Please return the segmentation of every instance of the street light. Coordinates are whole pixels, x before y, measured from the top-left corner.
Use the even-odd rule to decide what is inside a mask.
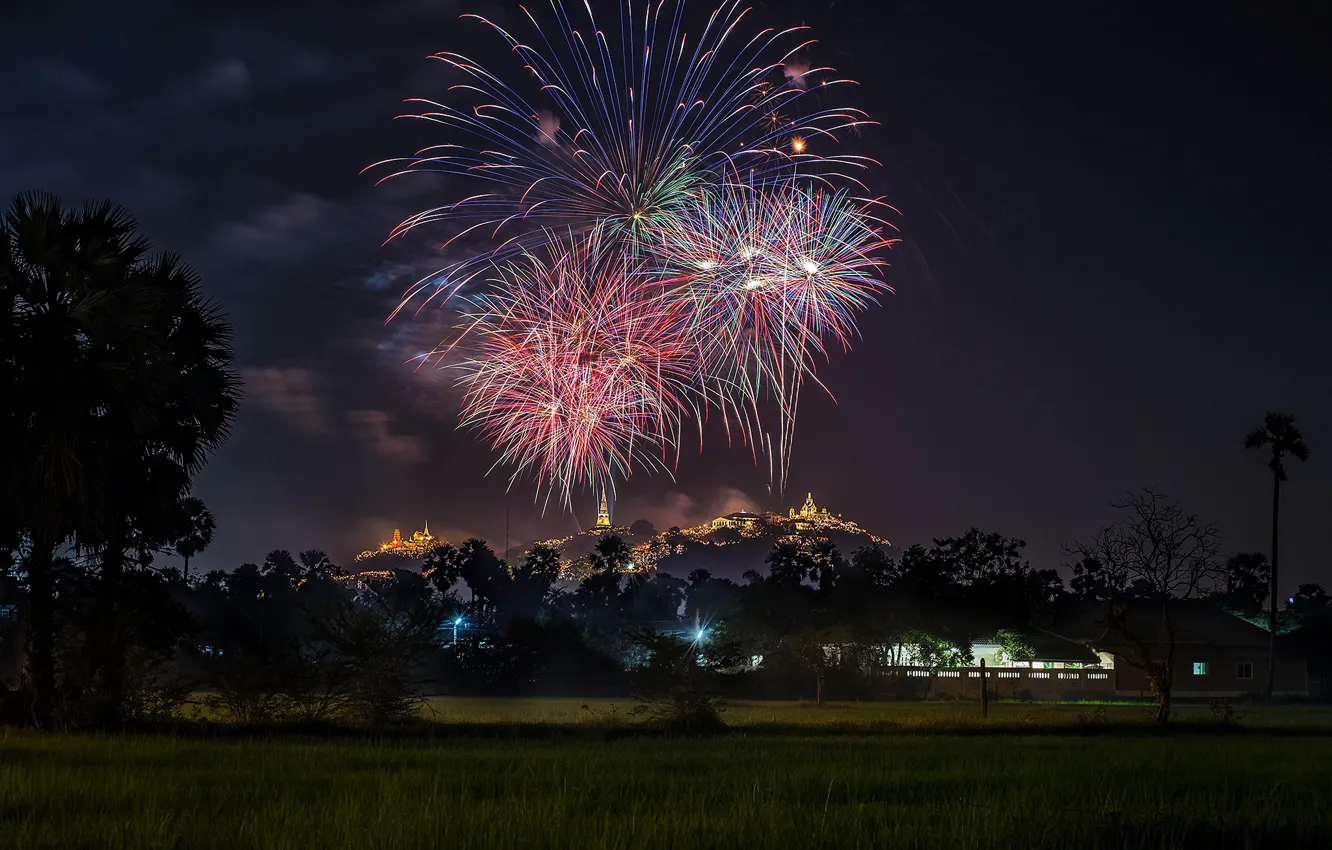
[[[457,640],[458,627],[462,624],[463,618],[460,616],[455,618],[453,625],[453,643],[456,644]]]

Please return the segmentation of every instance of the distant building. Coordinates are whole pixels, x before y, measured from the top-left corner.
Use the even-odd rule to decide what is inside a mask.
[[[1178,697],[1234,697],[1262,693],[1266,686],[1269,663],[1269,632],[1204,600],[1178,600],[1165,603],[1164,617],[1161,603],[1144,602],[1127,613],[1127,630],[1146,647],[1154,659],[1166,659],[1173,633],[1173,696]],[[1104,608],[1099,608],[1050,630],[1060,636],[1083,644],[1107,661],[1102,666],[1113,667],[1113,689],[1116,696],[1149,698],[1152,692],[1143,673],[1128,661],[1133,651],[1128,641],[1106,625]],[[1308,696],[1310,689],[1307,661],[1287,647],[1278,639],[1273,693],[1288,696]]]
[[[596,529],[610,529],[611,523],[608,506],[607,498],[604,489],[601,494],[597,518],[594,527]]]
[[[763,522],[763,517],[754,513],[743,511],[737,511],[711,520],[711,529],[729,528],[734,529],[746,529],[754,527]]]
[[[356,556],[355,560],[360,561],[382,555],[392,555],[413,558],[423,557],[439,546],[445,545],[446,541],[435,537],[429,532],[428,521],[423,530],[414,531],[409,538],[404,539],[400,529],[395,528],[390,541],[383,543],[376,549],[367,550]]]
[[[685,534],[696,536],[723,529],[731,529],[752,534],[763,529],[773,529],[780,535],[790,535],[792,541],[799,540],[798,535],[810,532],[821,534],[836,532],[867,535],[877,545],[890,545],[889,541],[870,534],[855,523],[829,511],[827,506],[819,507],[815,502],[811,493],[807,493],[807,498],[800,508],[791,507],[786,514],[778,513],[759,514],[747,511],[738,511],[714,518],[708,525],[684,530]],[[786,541],[785,536],[778,537]]]

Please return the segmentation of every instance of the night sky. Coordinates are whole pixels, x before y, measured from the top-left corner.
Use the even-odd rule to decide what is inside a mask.
[[[805,390],[785,507],[806,494],[902,546],[979,527],[1027,539],[1035,566],[1059,566],[1063,545],[1113,518],[1105,503],[1127,489],[1155,484],[1221,528],[1227,552],[1267,548],[1271,482],[1263,456],[1242,450],[1242,438],[1270,408],[1295,413],[1314,454],[1283,489],[1283,594],[1302,581],[1332,582],[1332,375],[1328,112],[1323,47],[1329,15],[1249,4],[1243,10],[1149,11],[1121,4],[860,3],[757,3],[764,24],[810,23],[820,41],[812,56],[863,83],[857,102],[883,124],[854,143],[886,164],[873,185],[901,210],[903,237],[888,278],[898,292],[861,318],[864,340],[819,371],[837,399]],[[414,123],[392,121],[406,96],[444,97],[445,70],[424,58],[437,50],[482,51],[489,32],[457,19],[466,10],[510,21],[516,2],[468,5],[433,0],[189,3],[173,0],[43,3],[22,0],[0,29],[0,77],[7,81],[0,135],[0,195],[43,188],[73,202],[107,196],[129,207],[157,248],[181,253],[232,318],[247,394],[232,437],[195,485],[219,521],[214,546],[195,561],[207,570],[261,559],[270,548],[324,548],[340,560],[427,519],[436,534],[502,538],[507,505],[515,541],[576,531],[577,518],[533,504],[533,486],[487,471],[493,456],[455,423],[457,395],[447,374],[415,372],[403,362],[444,335],[449,317],[437,310],[383,324],[402,289],[442,263],[438,234],[380,246],[398,220],[447,197],[447,186],[423,177],[376,189],[361,168],[440,139]],[[774,507],[766,468],[710,430],[703,454],[688,442],[675,479],[636,477],[621,489],[616,522],[646,517],[662,527],[707,519],[724,509]],[[591,522],[591,496],[578,519]]]

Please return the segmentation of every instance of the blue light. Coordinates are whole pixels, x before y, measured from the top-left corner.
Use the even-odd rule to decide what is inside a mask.
[[[455,620],[455,626],[459,625],[463,622],[463,618],[459,617],[458,616]]]
[[[696,639],[701,642],[704,638],[704,630],[702,629],[697,630]]]

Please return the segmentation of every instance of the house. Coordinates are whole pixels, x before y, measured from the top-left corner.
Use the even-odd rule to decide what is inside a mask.
[[[1047,632],[1038,630],[1022,633],[1022,639],[1035,653],[1030,659],[1010,658],[1004,650],[1003,642],[996,636],[975,639],[972,643],[973,663],[985,662],[989,668],[1072,669],[1110,666],[1110,658],[1104,658],[1084,644]]]
[[[763,521],[763,517],[754,513],[743,511],[738,511],[712,519],[711,526],[714,530],[723,528],[736,529],[746,529],[756,527]]]
[[[1134,642],[1144,649],[1152,661],[1159,662],[1173,656],[1173,696],[1177,698],[1237,697],[1262,693],[1266,687],[1269,657],[1269,632],[1204,600],[1139,601],[1126,611],[1121,631],[1108,624],[1109,606],[1102,605],[1084,611],[1050,631],[1056,635],[1082,644],[1108,661],[1101,666],[1112,668],[1114,695],[1129,698],[1151,698],[1151,688],[1142,670],[1131,662],[1139,652]],[[1285,696],[1309,696],[1310,688],[1307,662],[1279,640],[1273,694]]]

